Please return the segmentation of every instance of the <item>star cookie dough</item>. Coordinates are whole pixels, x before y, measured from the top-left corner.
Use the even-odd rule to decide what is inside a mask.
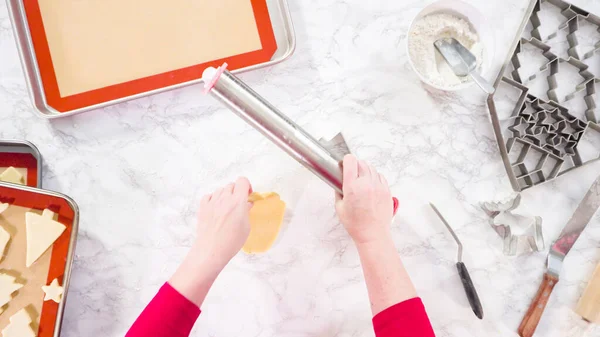
[[[60,303],[62,296],[64,292],[64,287],[60,286],[57,279],[54,279],[51,283],[51,284],[46,286],[42,286],[42,290],[43,290],[45,294],[44,301],[52,300],[56,302],[56,303]]]

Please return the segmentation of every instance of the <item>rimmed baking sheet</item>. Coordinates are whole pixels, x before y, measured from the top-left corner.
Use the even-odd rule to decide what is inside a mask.
[[[150,0],[141,3],[135,0],[115,0],[88,2],[73,0],[35,0],[29,1],[7,0],[25,73],[35,107],[46,117],[56,117],[88,110],[185,85],[199,82],[203,70],[208,66],[220,65],[225,61],[234,69],[242,70],[275,63],[289,57],[295,46],[291,21],[285,0],[231,0],[190,2]]]
[[[14,140],[0,140],[0,173],[4,172],[5,169],[12,166],[18,170],[24,177],[25,183],[27,186],[40,188],[42,183],[41,178],[42,159],[39,151],[34,145],[26,141]]]
[[[0,315],[0,331],[9,323],[9,318],[24,307],[33,319],[32,327],[37,331],[39,337],[59,337],[70,276],[75,243],[77,234],[79,214],[76,204],[66,196],[57,193],[29,187],[0,183],[0,202],[12,204],[9,208],[0,215],[0,225],[11,234],[11,240],[5,252],[4,258],[0,263],[0,270],[16,277],[18,282],[24,284]],[[31,211],[40,213],[45,209],[49,209],[58,214],[58,221],[67,227],[62,234],[48,250],[29,268],[25,267],[26,238],[25,233],[25,213]],[[49,284],[55,277],[66,290],[60,303],[52,301],[43,301],[43,292],[40,286]]]

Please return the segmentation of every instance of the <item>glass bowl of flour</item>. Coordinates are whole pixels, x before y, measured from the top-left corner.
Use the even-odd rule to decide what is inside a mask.
[[[457,77],[440,54],[435,48],[433,43],[439,38],[452,37],[456,39],[474,54],[477,59],[479,71],[485,78],[489,69],[489,60],[493,59],[493,46],[494,41],[491,31],[486,23],[482,13],[472,6],[459,0],[440,0],[424,8],[411,23],[407,39],[407,47],[410,64],[423,82],[433,87],[441,90],[452,91],[463,89],[473,84],[472,78],[468,77]]]

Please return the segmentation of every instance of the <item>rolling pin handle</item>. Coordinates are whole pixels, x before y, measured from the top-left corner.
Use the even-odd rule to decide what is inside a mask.
[[[395,216],[397,213],[399,206],[399,200],[395,197],[391,198],[393,199],[393,215]]]

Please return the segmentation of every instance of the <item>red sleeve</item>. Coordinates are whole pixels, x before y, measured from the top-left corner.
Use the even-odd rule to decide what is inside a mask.
[[[167,283],[165,283],[161,288],[157,294],[140,315],[126,335],[126,337],[188,337],[192,328],[201,312],[199,308]]]
[[[435,337],[433,330],[423,304],[420,298],[414,298],[392,306],[377,314],[373,319],[374,330],[377,337]]]

